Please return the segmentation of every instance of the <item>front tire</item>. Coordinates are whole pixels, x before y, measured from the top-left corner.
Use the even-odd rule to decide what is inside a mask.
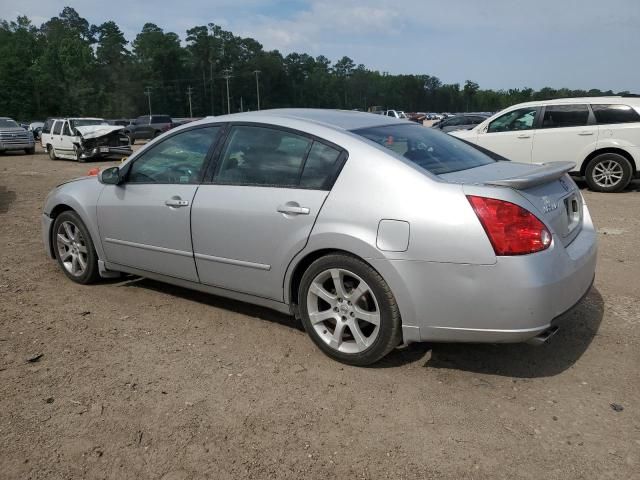
[[[401,342],[401,321],[398,307],[390,288],[381,276],[370,266],[358,258],[344,254],[333,254],[321,258],[312,263],[302,277],[298,295],[302,322],[306,331],[317,346],[330,357],[343,363],[358,366],[365,366],[375,363],[386,355]]]
[[[628,159],[621,155],[616,153],[606,153],[595,156],[589,163],[585,171],[585,179],[590,189],[599,192],[619,192],[625,189],[632,179],[633,169],[631,164]]]
[[[58,264],[68,278],[79,284],[90,284],[99,279],[98,258],[91,237],[85,225],[77,213],[70,211],[65,211],[56,218],[53,228],[53,247]]]

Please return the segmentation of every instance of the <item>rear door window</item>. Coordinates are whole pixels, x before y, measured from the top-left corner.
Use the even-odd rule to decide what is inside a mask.
[[[297,186],[299,182],[300,172],[312,143],[312,139],[287,131],[263,127],[245,126],[234,126],[230,131],[226,146],[222,155],[216,179],[218,183],[242,185],[261,185],[266,186],[289,187]]]
[[[336,149],[316,141],[313,144],[306,161],[304,167],[300,181],[300,187],[315,189],[330,189],[330,184],[336,173],[341,152]]]
[[[589,114],[589,110],[587,104],[572,104],[570,105],[548,105],[546,106],[541,128],[553,128],[574,127],[585,126],[588,124]]]
[[[71,136],[71,131],[69,126],[69,122],[64,122],[64,126],[62,131],[62,135],[69,136]]]
[[[53,127],[53,133],[54,135],[58,135],[61,133],[63,121],[56,121]]]
[[[597,124],[616,124],[636,122],[640,122],[640,114],[633,108],[627,105],[617,104],[594,104],[592,107],[596,120]]]

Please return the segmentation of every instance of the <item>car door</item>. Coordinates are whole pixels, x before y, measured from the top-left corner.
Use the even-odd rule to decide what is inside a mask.
[[[75,158],[74,141],[74,137],[72,133],[71,126],[69,121],[64,121],[60,135],[56,136],[54,145],[57,153],[68,157]]]
[[[536,132],[535,128],[539,107],[534,106],[530,107],[524,107],[508,111],[490,122],[486,128],[477,133],[477,144],[512,161],[530,163],[534,137]]]
[[[564,161],[572,161],[580,165],[583,159],[596,149],[598,137],[598,127],[587,104],[554,104],[545,106],[541,112],[542,120],[538,126],[533,142],[532,157],[532,163],[542,163]]]
[[[204,126],[181,131],[165,139],[152,147],[123,167],[124,182],[118,185],[106,185],[98,199],[97,216],[102,244],[108,262],[191,281],[198,281],[191,240],[191,205],[202,178],[206,163],[221,128],[217,126]]]
[[[62,132],[63,122],[62,120],[55,120],[47,137],[47,144],[52,146],[55,149]]]
[[[293,256],[303,248],[346,154],[340,148],[298,132],[255,125],[232,125],[220,154],[213,182],[200,187],[195,197],[192,212],[192,234],[195,257],[201,283],[282,301],[284,273]]]

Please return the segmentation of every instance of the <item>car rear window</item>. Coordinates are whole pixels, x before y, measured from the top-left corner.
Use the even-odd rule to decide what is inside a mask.
[[[612,124],[636,122],[640,122],[640,114],[634,109],[628,105],[616,104],[593,104],[592,108],[598,124]]]
[[[150,123],[171,123],[171,118],[167,116],[153,116],[152,118],[152,122]]]
[[[496,161],[472,146],[456,138],[436,130],[426,128],[419,125],[402,124],[361,129],[353,131],[357,134],[387,148],[398,155],[434,174],[439,175],[473,168],[493,163]]]
[[[8,119],[0,119],[0,128],[14,128],[18,127],[18,125],[14,120]]]

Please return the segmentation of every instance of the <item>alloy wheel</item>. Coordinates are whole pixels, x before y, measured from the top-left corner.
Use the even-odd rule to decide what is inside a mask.
[[[599,186],[605,188],[610,188],[618,184],[623,179],[624,173],[622,165],[618,162],[614,160],[604,160],[595,165],[592,173],[593,181]]]
[[[56,242],[58,255],[63,266],[73,277],[80,277],[85,273],[88,263],[88,251],[86,243],[81,231],[78,226],[69,221],[65,221],[60,224],[56,233]]]
[[[353,354],[365,351],[375,342],[380,330],[381,315],[377,300],[370,286],[361,278],[348,270],[339,268],[332,268],[322,272],[314,278],[308,290],[307,299],[307,308],[310,322],[318,336],[333,349],[345,353]]]

